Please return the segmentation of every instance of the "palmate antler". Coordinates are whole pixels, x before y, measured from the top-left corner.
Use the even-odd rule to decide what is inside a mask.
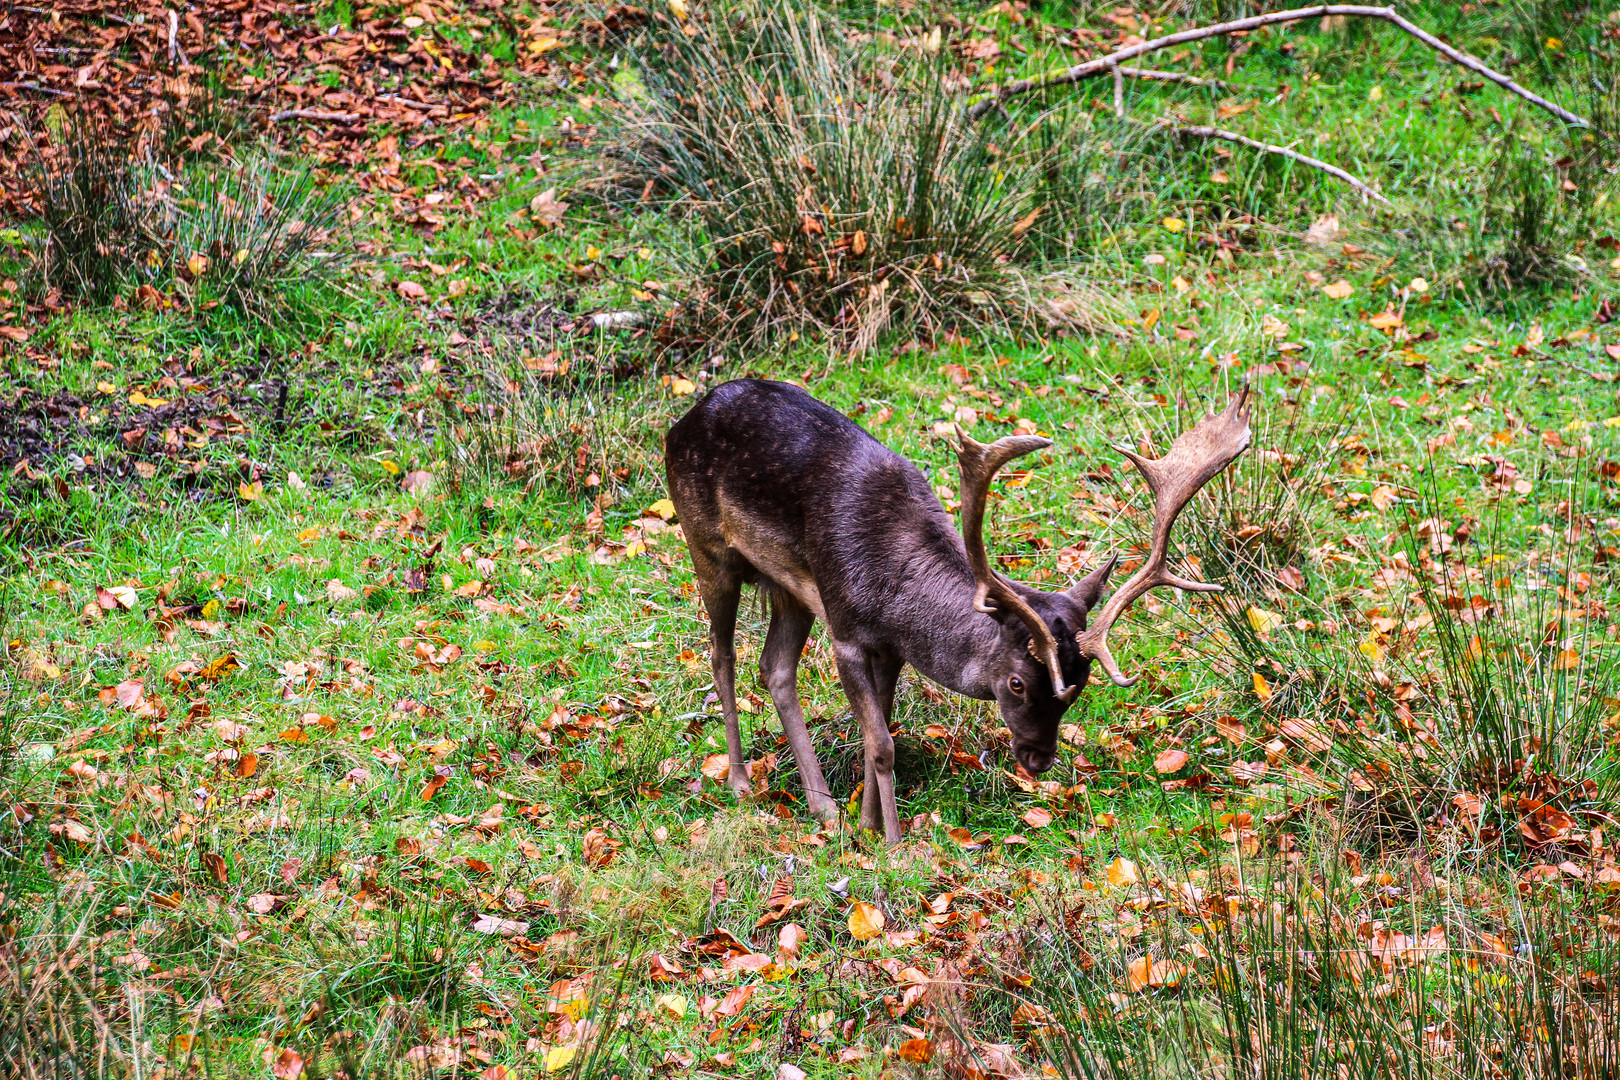
[[[1222,586],[1183,579],[1167,569],[1170,532],[1179,513],[1202,486],[1219,473],[1250,445],[1250,414],[1249,389],[1246,385],[1222,413],[1208,415],[1174,440],[1169,452],[1159,459],[1145,459],[1126,447],[1114,447],[1132,461],[1155,496],[1153,532],[1149,556],[1142,566],[1108,598],[1094,621],[1076,639],[1081,654],[1098,662],[1118,687],[1132,686],[1138,678],[1123,676],[1108,647],[1105,635],[1127,606],[1151,589],[1163,584],[1194,592],[1221,592]]]
[[[989,445],[974,441],[958,428],[962,534],[968,557],[977,585],[974,607],[981,612],[1004,610],[1016,615],[1025,625],[1031,636],[1031,652],[1048,668],[1056,697],[1067,697],[1079,690],[1064,683],[1055,637],[1046,623],[1017,592],[1013,584],[990,565],[983,537],[983,521],[990,484],[1001,467],[1015,458],[1051,446],[1050,439],[1032,435],[1004,437]]]

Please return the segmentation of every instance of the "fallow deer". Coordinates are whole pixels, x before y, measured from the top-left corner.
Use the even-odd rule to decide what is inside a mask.
[[[939,685],[971,698],[997,701],[1018,761],[1033,775],[1048,769],[1055,758],[1060,718],[1088,681],[1093,660],[1120,686],[1132,685],[1109,652],[1105,635],[1124,610],[1147,590],[1163,584],[1195,592],[1219,592],[1221,586],[1180,578],[1168,569],[1170,530],[1184,504],[1248,446],[1250,405],[1246,386],[1221,413],[1205,416],[1156,460],[1116,446],[1140,471],[1155,499],[1150,551],[1138,570],[1108,598],[1089,627],[1117,555],[1065,591],[1047,592],[1012,582],[994,569],[985,549],[983,522],[991,480],[1006,462],[1051,445],[1045,437],[1017,434],[983,445],[959,433],[961,535],[920,471],[839,412],[789,383],[739,379],[714,388],[671,428],[666,439],[667,484],[689,549],[709,622],[712,671],[725,725],[731,789],[744,797],[750,792],[736,707],[734,630],[742,587],[753,582],[769,597],[771,618],[759,665],[799,771],[810,812],[826,821],[838,817],[804,720],[795,673],[815,618],[827,625],[841,682],[863,736],[865,779],[860,824],[899,842],[890,720],[897,680],[905,663]]]

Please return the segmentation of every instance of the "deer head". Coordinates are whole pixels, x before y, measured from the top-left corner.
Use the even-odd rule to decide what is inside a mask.
[[[1055,756],[1059,719],[1089,680],[1092,660],[1097,661],[1117,686],[1132,686],[1137,679],[1123,675],[1107,646],[1106,633],[1129,605],[1154,586],[1167,585],[1195,592],[1219,592],[1222,586],[1185,579],[1168,570],[1170,533],[1176,518],[1200,488],[1233,461],[1249,444],[1250,394],[1246,385],[1223,412],[1206,416],[1175,440],[1166,456],[1150,460],[1124,447],[1114,447],[1134,464],[1155,496],[1151,548],[1141,567],[1103,605],[1088,626],[1117,560],[1116,556],[1064,592],[1044,592],[1014,583],[992,568],[983,540],[983,521],[989,487],[997,471],[1011,460],[1051,445],[1050,440],[1034,435],[1010,436],[986,445],[960,434],[961,509],[963,541],[977,585],[974,607],[995,617],[1001,627],[1001,647],[980,662],[987,664],[1000,711],[1011,734],[1017,759],[1032,775],[1049,768]]]

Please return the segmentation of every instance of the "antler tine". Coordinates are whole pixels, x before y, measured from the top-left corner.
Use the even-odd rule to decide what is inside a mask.
[[[1051,445],[1050,440],[1040,436],[1029,435],[1004,437],[989,445],[976,442],[958,427],[959,446],[957,451],[961,478],[960,502],[963,540],[977,585],[974,607],[981,612],[1005,610],[1015,614],[1030,632],[1032,653],[1048,667],[1055,695],[1062,697],[1071,692],[1063,681],[1056,639],[1045,621],[1017,592],[1012,583],[991,567],[983,536],[983,520],[991,481],[1002,466],[1016,458]]]
[[[1159,459],[1146,459],[1126,447],[1115,447],[1137,467],[1155,497],[1154,522],[1149,556],[1142,566],[1107,600],[1095,621],[1076,636],[1080,653],[1097,661],[1117,686],[1132,686],[1138,678],[1124,676],[1109,650],[1105,635],[1129,604],[1156,586],[1167,585],[1195,592],[1221,592],[1221,585],[1191,581],[1167,570],[1170,533],[1180,511],[1207,482],[1222,471],[1249,446],[1250,391],[1247,384],[1221,413],[1208,415],[1175,439],[1169,451]]]

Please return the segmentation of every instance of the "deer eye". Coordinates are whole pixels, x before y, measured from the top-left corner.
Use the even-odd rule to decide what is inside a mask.
[[[1008,683],[1009,688],[1013,693],[1021,695],[1025,692],[1025,684],[1021,678],[1017,674],[1010,676]]]

